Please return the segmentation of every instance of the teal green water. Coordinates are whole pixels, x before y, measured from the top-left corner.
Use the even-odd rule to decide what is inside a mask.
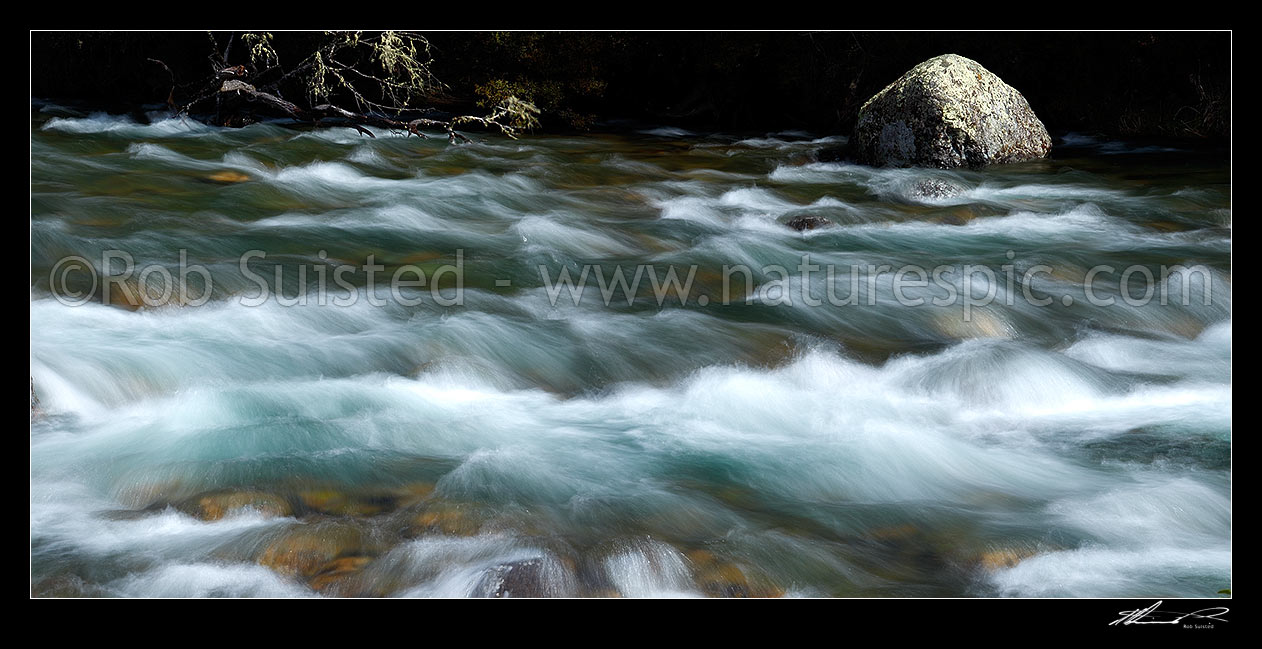
[[[676,596],[1210,596],[1231,584],[1230,165],[1224,153],[1063,136],[1050,160],[975,171],[895,170],[813,162],[812,151],[843,141],[794,133],[745,138],[661,130],[623,135],[487,137],[472,146],[339,129],[299,132],[267,124],[229,131],[176,120],[77,115],[53,106],[32,110],[31,378],[41,406],[31,423],[32,584],[35,595],[174,596]],[[212,278],[205,303],[200,275],[184,298],[142,300],[137,273],[179,275],[181,253]],[[908,266],[957,269],[924,286],[896,287],[891,271]],[[106,254],[130,258],[134,273],[103,292]],[[428,283],[391,293],[387,279],[405,266],[424,273]],[[659,300],[652,284],[671,268],[690,289]],[[91,273],[63,262],[74,256],[95,267],[96,291],[81,305],[66,298],[92,289]],[[640,285],[600,292],[616,267]],[[579,294],[556,282],[564,269],[576,283],[586,268],[589,286]],[[800,233],[784,224],[805,215],[828,223]],[[1199,269],[1161,281],[1162,266]],[[958,271],[968,265],[991,270],[967,280]],[[368,259],[381,267],[370,291]],[[802,276],[803,255],[821,270]],[[949,285],[958,298],[934,305]]]

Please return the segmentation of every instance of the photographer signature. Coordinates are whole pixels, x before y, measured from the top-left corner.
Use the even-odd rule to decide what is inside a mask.
[[[1230,610],[1225,607],[1214,607],[1202,609],[1191,613],[1183,613],[1171,611],[1157,611],[1164,601],[1158,601],[1147,608],[1128,611],[1121,611],[1122,616],[1108,625],[1155,624],[1178,624],[1189,618],[1204,620],[1227,622],[1227,619],[1220,617]]]

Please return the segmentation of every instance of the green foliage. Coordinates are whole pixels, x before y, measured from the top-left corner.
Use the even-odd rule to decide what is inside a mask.
[[[406,106],[415,96],[423,96],[435,81],[429,69],[432,58],[430,54],[428,41],[418,35],[404,35],[397,32],[387,31],[375,39],[370,39],[364,42],[371,49],[371,59],[377,60],[382,72],[381,80],[395,106]]]
[[[398,112],[427,96],[437,83],[429,69],[432,62],[428,41],[418,34],[388,31],[370,36],[357,32],[326,32],[324,40],[283,78],[295,77],[301,84],[308,99],[313,104],[334,101],[338,95],[349,95],[359,109]],[[257,67],[274,67],[280,64],[270,33],[247,33],[241,37],[250,47],[251,63]]]
[[[269,33],[256,33],[248,32],[242,35],[242,39],[249,49],[250,64],[258,70],[265,70],[279,65],[279,56],[275,49],[273,42],[273,35]]]
[[[533,103],[519,99],[515,96],[511,95],[502,99],[494,109],[493,114],[503,116],[501,120],[515,128],[523,130],[531,130],[539,127],[540,123],[538,118],[541,112]]]
[[[312,56],[310,70],[306,76],[305,83],[307,94],[312,104],[327,100],[334,87],[328,81],[331,72],[324,60],[323,52],[317,51]]]

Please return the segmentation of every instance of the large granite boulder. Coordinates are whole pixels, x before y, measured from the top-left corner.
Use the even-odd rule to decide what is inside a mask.
[[[860,110],[852,144],[854,153],[861,163],[878,166],[955,168],[1024,161],[1046,156],[1051,146],[1049,133],[1021,94],[973,60],[952,53],[930,59],[916,66],[867,101]]]

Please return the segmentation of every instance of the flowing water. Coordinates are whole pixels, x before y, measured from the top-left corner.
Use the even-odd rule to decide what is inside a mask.
[[[150,122],[34,104],[31,146],[31,384],[31,579],[35,595],[166,596],[526,596],[1210,596],[1231,584],[1230,165],[1225,152],[1060,136],[1052,159],[975,171],[893,170],[814,161],[813,152],[845,141],[796,132],[746,138],[659,129],[617,135],[490,137],[459,146],[379,131],[373,140],[346,129],[292,130],[268,123],[231,131],[154,115]],[[909,288],[868,267],[956,269]],[[138,277],[180,276],[182,254],[192,289],[169,296]],[[386,280],[402,267],[427,278],[392,292]],[[558,279],[562,270],[589,284],[577,294]],[[785,223],[809,215],[819,227],[798,231]],[[629,287],[600,289],[621,268]],[[802,273],[803,255],[822,270]],[[371,285],[366,263],[382,268]]]

